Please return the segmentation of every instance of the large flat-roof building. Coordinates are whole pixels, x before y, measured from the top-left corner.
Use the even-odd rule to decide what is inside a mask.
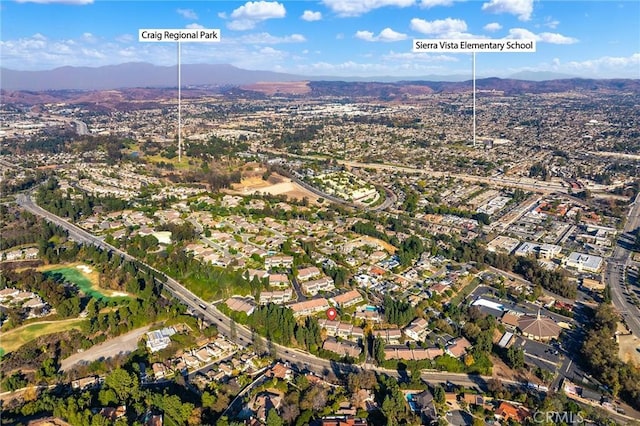
[[[487,250],[494,252],[501,251],[510,254],[515,250],[520,243],[520,241],[514,238],[503,236],[498,236],[487,244]]]
[[[603,258],[599,256],[590,255],[576,252],[572,252],[564,261],[565,265],[572,268],[575,268],[580,271],[594,272],[598,272],[601,268],[603,263]]]

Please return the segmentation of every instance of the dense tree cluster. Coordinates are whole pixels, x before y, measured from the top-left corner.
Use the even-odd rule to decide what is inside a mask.
[[[168,252],[148,253],[143,259],[148,263],[155,266],[172,277],[182,282],[193,292],[206,300],[213,300],[231,296],[235,294],[259,296],[260,292],[266,285],[256,277],[251,280],[246,279],[242,271],[218,267],[200,261],[177,246],[168,248]]]
[[[13,178],[8,171],[4,179],[0,183],[0,194],[6,195],[11,194],[31,188],[45,179],[46,175],[43,171],[37,170],[35,173],[29,172],[22,178]]]
[[[408,302],[396,300],[387,295],[385,295],[383,302],[384,311],[387,322],[393,324],[403,327],[415,318],[415,309]]]
[[[236,142],[220,138],[212,135],[209,140],[205,142],[188,141],[186,149],[186,155],[190,157],[210,158],[214,158],[216,159],[233,155],[238,152],[242,152],[247,151],[248,147],[247,143],[243,141]]]
[[[104,384],[100,390],[86,391],[68,396],[56,396],[53,392],[46,391],[39,395],[33,394],[19,407],[3,410],[3,423],[15,424],[26,417],[51,415],[63,419],[74,426],[131,425],[144,425],[144,415],[152,412],[164,414],[164,424],[185,425],[199,425],[203,424],[202,410],[186,398],[191,396],[175,386],[168,386],[163,393],[140,387],[137,372],[121,368],[117,368],[107,375]],[[114,407],[125,405],[127,411],[125,416],[115,421],[108,419],[93,408],[98,407]]]
[[[292,132],[285,132],[271,142],[274,148],[287,148],[288,152],[297,153],[301,151],[303,147],[303,143],[313,140],[316,136],[321,127],[320,125],[310,125],[304,128],[300,128],[296,129]]]
[[[411,411],[407,403],[404,395],[400,388],[396,379],[388,376],[381,375],[378,379],[379,382],[376,394],[376,399],[380,407],[385,420],[384,424],[392,426],[404,424],[419,424],[419,421]]]
[[[536,260],[531,258],[487,251],[477,240],[470,243],[462,242],[448,235],[441,234],[436,238],[446,244],[447,248],[439,248],[438,253],[460,262],[474,262],[492,266],[499,269],[520,274],[535,286],[539,286],[567,298],[575,298],[577,291],[577,285],[569,281],[565,272],[560,269],[550,271],[542,267]]]
[[[82,217],[91,216],[95,207],[100,206],[105,211],[117,211],[122,210],[128,207],[129,203],[125,200],[112,196],[107,196],[97,197],[83,192],[80,199],[72,198],[70,193],[63,193],[59,188],[58,181],[54,178],[50,178],[47,183],[41,186],[38,191],[36,197],[38,205],[51,212],[59,216],[66,217],[76,220]]]
[[[619,357],[618,345],[615,339],[615,335],[619,318],[613,306],[607,302],[598,306],[592,313],[590,320],[586,322],[587,330],[581,349],[581,353],[588,370],[597,378],[609,387],[614,395],[619,395],[636,408],[640,408],[640,369],[635,365],[623,362]]]
[[[24,211],[22,212],[12,209],[5,205],[0,205],[0,221],[6,225],[2,227],[2,238],[0,238],[0,250],[5,250],[13,247],[36,242],[40,239],[43,234],[49,233],[52,235],[52,231],[47,231],[46,227],[48,226],[46,222],[40,220],[29,212]]]
[[[389,236],[385,233],[377,229],[374,222],[366,222],[358,221],[352,225],[352,231],[361,234],[370,236],[384,241],[389,243]]]
[[[545,181],[547,181],[550,177],[549,170],[544,164],[537,162],[530,167],[529,172],[529,177],[534,178],[538,177]]]
[[[307,317],[299,323],[294,317],[291,309],[282,306],[271,304],[267,304],[269,305],[257,307],[249,318],[249,326],[259,334],[266,337],[270,341],[283,345],[291,345],[295,343],[313,353],[318,353],[322,345],[321,330],[316,319],[312,317]]]
[[[330,277],[334,280],[334,282],[337,287],[341,287],[347,284],[349,276],[349,271],[342,267],[331,267],[325,266],[327,267],[323,267],[323,271]]]
[[[403,241],[400,245],[399,250],[395,253],[401,265],[409,265],[425,251],[426,249],[422,240],[418,236],[412,235]]]

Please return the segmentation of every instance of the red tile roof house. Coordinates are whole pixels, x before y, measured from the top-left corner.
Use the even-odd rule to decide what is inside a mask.
[[[453,357],[458,358],[466,354],[468,348],[472,346],[470,342],[464,337],[459,337],[453,341],[453,342],[446,346],[445,351],[448,354]]]
[[[530,415],[528,410],[524,407],[520,406],[516,406],[507,402],[503,401],[496,410],[495,413],[496,418],[501,419],[505,421],[513,420],[520,423],[524,421]]]

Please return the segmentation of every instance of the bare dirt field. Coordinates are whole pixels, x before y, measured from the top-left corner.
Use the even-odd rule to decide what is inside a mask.
[[[315,194],[307,190],[301,186],[287,178],[276,174],[274,174],[269,177],[268,181],[264,181],[260,176],[252,176],[244,178],[241,183],[232,185],[232,190],[227,192],[238,195],[249,195],[258,193],[262,193],[274,195],[279,195],[283,194],[290,198],[301,199],[305,197],[312,203],[316,203],[319,197]]]
[[[242,89],[256,91],[269,95],[273,95],[278,93],[285,94],[302,94],[309,93],[311,90],[307,81],[301,81],[297,82],[260,82],[250,85],[242,86]]]
[[[138,340],[149,330],[150,326],[146,326],[134,330],[127,333],[94,346],[83,352],[74,354],[61,361],[61,370],[64,371],[79,363],[89,363],[101,359],[106,359],[124,353],[132,352],[137,348]]]
[[[636,365],[640,365],[640,352],[637,350],[640,349],[640,339],[636,336],[630,334],[628,335],[618,335],[619,355],[622,360],[626,362],[631,362]]]
[[[539,379],[529,372],[527,371],[517,371],[512,369],[505,364],[501,359],[496,356],[491,356],[491,360],[493,364],[493,372],[492,376],[497,379],[517,381],[526,381],[536,383],[541,383],[540,379]]]

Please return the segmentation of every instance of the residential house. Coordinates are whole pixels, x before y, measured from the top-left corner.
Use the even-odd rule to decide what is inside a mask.
[[[313,278],[318,277],[322,274],[321,273],[320,269],[314,266],[315,267],[311,267],[300,269],[298,270],[297,279],[300,281],[305,281]]]
[[[335,340],[331,339],[327,339],[323,344],[323,349],[331,351],[344,356],[350,356],[356,358],[361,354],[362,350],[359,345],[351,342],[347,342],[343,341],[339,342]]]
[[[403,330],[405,335],[412,340],[419,341],[423,340],[427,332],[428,323],[425,319],[421,318],[416,318]]]
[[[295,316],[302,316],[311,315],[319,312],[326,311],[330,306],[326,298],[320,298],[294,303],[287,306],[292,310]]]
[[[316,294],[321,291],[332,291],[335,287],[334,282],[332,278],[325,276],[324,277],[314,280],[303,282],[301,284],[302,291],[312,296]]]
[[[264,291],[260,293],[260,298],[259,302],[261,306],[269,303],[282,304],[288,302],[292,299],[293,293],[290,287],[286,289],[279,291]]]
[[[320,420],[320,426],[367,426],[368,424],[366,419],[359,418],[348,415],[342,416],[333,416],[325,417]]]
[[[72,388],[75,389],[83,390],[96,386],[101,383],[100,382],[100,378],[97,376],[91,376],[83,378],[82,378],[72,381]]]
[[[459,337],[450,342],[445,348],[445,353],[455,358],[459,358],[466,354],[467,349],[471,347],[471,343],[464,337]]]
[[[122,405],[117,407],[104,407],[100,409],[99,414],[108,419],[114,421],[126,415],[127,411],[126,406]]]
[[[158,380],[163,378],[167,376],[168,370],[166,366],[162,363],[157,362],[159,363],[153,363],[152,366],[152,370],[154,374],[155,379]]]
[[[351,290],[347,292],[334,297],[331,299],[334,304],[341,307],[348,307],[364,301],[362,295],[356,290]]]
[[[265,258],[265,268],[269,269],[275,267],[283,267],[290,268],[293,264],[293,256],[286,256],[274,256]]]
[[[521,423],[529,416],[529,411],[525,407],[521,406],[517,406],[506,401],[502,401],[498,407],[495,412],[495,417],[499,420],[503,420],[506,422],[512,420],[516,422]]]

